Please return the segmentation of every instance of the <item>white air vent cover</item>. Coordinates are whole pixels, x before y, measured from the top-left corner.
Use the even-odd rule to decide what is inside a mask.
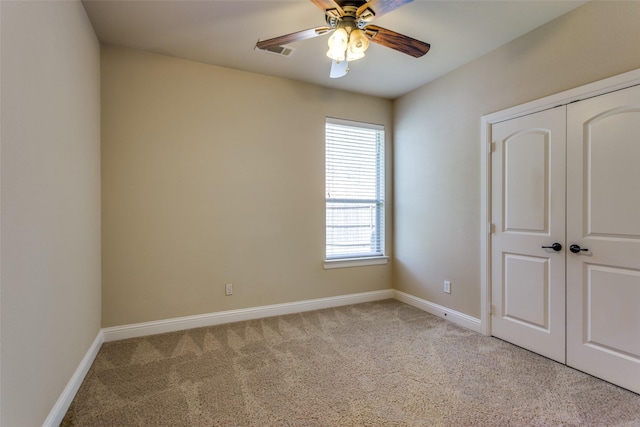
[[[290,56],[294,53],[294,48],[287,46],[272,46],[274,47],[269,47],[265,49],[260,49],[256,47],[255,50],[274,54],[280,56]]]

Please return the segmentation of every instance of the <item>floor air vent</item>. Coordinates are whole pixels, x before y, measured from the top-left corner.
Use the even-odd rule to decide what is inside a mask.
[[[260,49],[256,47],[255,49],[259,51],[270,53],[280,56],[290,56],[294,53],[294,48],[287,46],[272,46],[274,47],[269,47],[265,49]]]

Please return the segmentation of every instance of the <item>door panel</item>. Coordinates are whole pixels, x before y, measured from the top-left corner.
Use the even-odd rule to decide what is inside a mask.
[[[502,310],[504,318],[517,322],[527,323],[529,327],[536,327],[545,332],[549,332],[549,259],[545,257],[535,257],[512,254],[504,254],[504,274],[502,295],[503,306]]]
[[[587,206],[587,232],[589,236],[599,235],[611,237],[615,236],[633,238],[640,238],[640,203],[629,203],[629,195],[637,195],[640,191],[640,168],[638,162],[640,155],[640,114],[636,107],[617,109],[587,122],[584,136],[586,144],[585,157],[586,164]]]
[[[547,233],[548,204],[548,179],[549,164],[548,147],[550,139],[550,131],[545,129],[528,129],[506,138],[503,144],[504,152],[503,156],[504,180],[504,232],[528,232]]]
[[[634,391],[640,393],[640,87],[633,87],[568,105],[567,113],[567,245],[576,244],[587,251],[567,254],[567,361],[569,365]]]
[[[566,121],[565,106],[492,125],[492,140],[495,144],[492,160],[492,207],[494,231],[492,235],[492,331],[493,335],[561,362],[565,362],[565,252],[541,248],[557,242],[564,246],[565,196],[565,173]]]
[[[640,272],[627,269],[615,268],[586,264],[586,280],[588,287],[584,289],[586,305],[583,309],[585,310],[584,330],[586,334],[583,338],[584,342],[621,355],[628,355],[632,357],[640,355],[640,340],[637,336],[636,330],[632,330],[624,325],[637,324],[639,314],[638,305],[640,301]],[[620,301],[619,295],[624,295],[629,298]]]

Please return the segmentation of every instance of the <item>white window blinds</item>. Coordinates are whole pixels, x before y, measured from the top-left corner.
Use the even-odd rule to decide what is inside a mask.
[[[384,255],[384,190],[385,186],[384,173],[384,126],[374,125],[327,118],[326,123],[326,259],[370,257]]]

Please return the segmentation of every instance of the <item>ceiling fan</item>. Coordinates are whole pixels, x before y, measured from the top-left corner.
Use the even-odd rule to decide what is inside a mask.
[[[370,41],[395,50],[413,57],[418,58],[426,54],[430,48],[429,44],[378,26],[370,24],[377,18],[402,6],[414,0],[310,0],[324,12],[327,25],[309,29],[257,42],[256,48],[266,50],[281,47],[285,44],[316,37],[331,34],[328,41],[329,49],[326,55],[333,60],[331,70],[330,77],[337,78],[346,75],[349,70],[348,63],[363,57],[369,45]]]

